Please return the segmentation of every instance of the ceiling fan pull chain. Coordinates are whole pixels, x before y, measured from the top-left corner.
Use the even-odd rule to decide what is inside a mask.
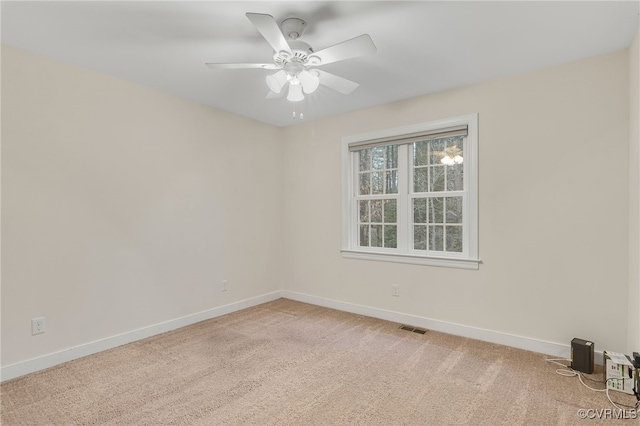
[[[304,118],[304,114],[301,110],[301,106],[299,105],[302,103],[298,103],[294,105],[294,109],[292,113],[292,118],[296,120],[296,116],[301,120],[305,119]]]

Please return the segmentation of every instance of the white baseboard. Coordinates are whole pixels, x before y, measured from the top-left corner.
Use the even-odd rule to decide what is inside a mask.
[[[0,381],[8,380],[99,352],[192,324],[278,299],[284,298],[348,312],[419,327],[441,332],[522,349],[549,355],[555,358],[570,359],[570,346],[566,345],[458,324],[361,305],[294,292],[286,290],[282,290],[240,301],[124,333],[114,336],[80,345],[0,368]],[[602,364],[602,351],[596,351],[595,358],[597,364]]]
[[[424,328],[450,334],[508,346],[549,355],[555,358],[571,359],[571,349],[569,344],[561,344],[474,327],[468,326],[407,314],[325,298],[284,290],[281,293],[282,297],[294,300],[353,313]],[[602,365],[602,351],[595,351],[595,363]]]
[[[280,291],[275,292],[236,302],[160,323],[110,337],[87,343],[6,366],[0,368],[0,381],[8,380],[86,356],[162,333],[202,321],[268,302],[282,297]]]

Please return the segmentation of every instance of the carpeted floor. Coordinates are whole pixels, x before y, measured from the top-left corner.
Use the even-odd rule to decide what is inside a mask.
[[[575,378],[555,375],[556,366],[545,361],[544,355],[431,331],[421,334],[399,329],[399,324],[283,299],[275,301],[143,340],[2,383],[1,388],[1,425],[190,424],[199,425],[471,425],[639,424],[639,420],[580,420],[578,409],[613,409],[605,394],[588,390]],[[615,401],[632,404],[635,398],[612,392]],[[593,375],[589,385],[602,389],[601,375]]]

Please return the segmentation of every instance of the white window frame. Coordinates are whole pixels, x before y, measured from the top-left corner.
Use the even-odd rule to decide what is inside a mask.
[[[342,256],[346,258],[403,263],[477,270],[481,261],[478,256],[478,113],[455,117],[356,135],[342,137]],[[354,177],[358,169],[355,163],[356,153],[349,150],[350,145],[386,138],[400,138],[406,135],[466,125],[467,129],[464,152],[464,194],[465,200],[463,214],[463,235],[464,247],[462,253],[443,252],[441,255],[435,252],[424,253],[410,248],[409,236],[411,235],[412,214],[408,201],[412,196],[409,186],[410,167],[408,163],[410,155],[405,156],[407,164],[400,164],[400,155],[398,167],[404,170],[404,176],[399,177],[399,184],[398,196],[405,201],[397,203],[398,231],[398,249],[359,247],[358,242],[357,206],[355,198],[356,184]],[[406,150],[407,144],[398,147]]]

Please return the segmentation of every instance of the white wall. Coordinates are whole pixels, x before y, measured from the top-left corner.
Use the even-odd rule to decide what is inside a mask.
[[[594,340],[598,350],[627,350],[627,304],[623,302],[628,290],[628,163],[626,156],[629,142],[628,51],[621,51],[544,70],[364,110],[286,129],[285,170],[285,289],[306,295],[360,305],[567,345],[574,336]],[[340,256],[340,141],[345,136],[476,112],[479,113],[479,242],[481,264],[478,271],[473,271],[345,259]],[[400,297],[391,296],[391,283],[400,284]]]
[[[640,27],[629,49],[629,115],[630,119],[629,174],[629,282],[628,305],[629,309],[628,324],[628,346],[627,353],[640,352],[640,80]]]
[[[281,226],[282,186],[280,129],[186,101],[139,86],[3,46],[2,51],[2,362],[5,366],[281,289]],[[47,333],[31,337],[30,318],[46,316]],[[229,291],[219,292],[220,279],[229,280]]]
[[[2,51],[2,367],[155,324],[284,289],[290,292],[567,345],[573,336],[595,340],[597,349],[624,351],[632,344],[634,304],[615,303],[639,289],[629,272],[634,270],[629,231],[634,222],[633,174],[639,165],[625,161],[625,152],[635,149],[631,113],[638,102],[629,97],[631,60],[637,57],[637,37],[631,49],[544,70],[280,129],[179,99],[135,85],[4,47]],[[341,259],[340,140],[344,136],[475,112],[479,112],[480,196],[480,270],[472,271]],[[47,333],[30,336],[30,318],[47,316]],[[217,283],[228,278],[231,290],[220,294]],[[400,284],[401,297],[391,297],[391,283]]]

